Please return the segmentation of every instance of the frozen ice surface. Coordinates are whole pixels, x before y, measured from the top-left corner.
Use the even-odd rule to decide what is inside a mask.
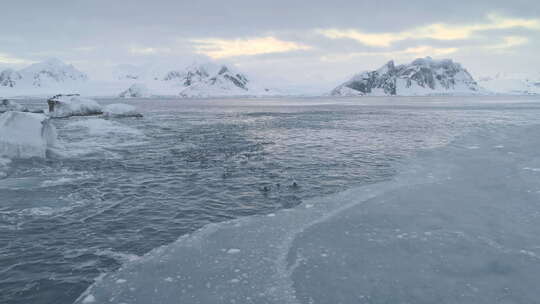
[[[11,158],[21,158],[38,157],[45,158],[47,151],[55,145],[57,136],[55,128],[46,116],[42,114],[38,114],[22,112],[9,111],[0,115],[0,156]]]
[[[156,249],[137,261],[125,264],[118,272],[106,276],[91,287],[79,298],[79,303],[91,295],[100,303],[461,303],[536,303],[540,295],[537,285],[540,269],[540,215],[539,207],[540,173],[522,168],[539,168],[540,138],[529,135],[538,133],[538,126],[530,127],[501,127],[483,131],[459,140],[446,147],[424,152],[403,169],[403,173],[392,181],[365,186],[309,201],[309,206],[279,211],[272,217],[260,215],[208,226],[190,235],[185,235],[172,244]],[[112,284],[121,279],[125,284]]]
[[[99,115],[103,113],[102,107],[95,101],[91,99],[83,98],[77,95],[60,95],[52,98],[48,101],[54,103],[54,107],[53,111],[48,114],[52,117],[59,118],[74,116]]]
[[[104,109],[103,114],[108,117],[140,117],[143,115],[139,112],[138,112],[135,106],[126,104],[117,103],[115,104],[111,104],[104,106]]]

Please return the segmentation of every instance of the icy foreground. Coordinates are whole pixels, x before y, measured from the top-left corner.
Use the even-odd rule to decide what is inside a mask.
[[[102,107],[95,101],[91,99],[83,98],[78,95],[56,95],[48,100],[49,108],[49,116],[56,118],[63,118],[73,116],[77,116],[98,115],[103,113]]]
[[[0,156],[11,158],[21,158],[38,157],[45,158],[47,151],[56,144],[56,130],[45,115],[39,114],[10,111],[0,115]]]
[[[435,60],[430,57],[416,59],[411,64],[395,65],[392,60],[379,69],[375,71],[364,72],[354,76],[353,78],[334,89],[330,94],[334,96],[358,96],[369,95],[382,96],[393,95],[404,96],[439,95],[475,95],[480,93],[484,93],[466,69],[465,69],[458,63],[454,62],[450,59],[439,60]]]
[[[182,237],[172,244],[155,250],[139,260],[125,265],[117,272],[106,276],[80,296],[78,303],[398,303],[535,303],[540,296],[536,281],[540,273],[540,226],[538,201],[540,193],[540,139],[526,134],[538,134],[539,126],[531,127],[500,127],[471,135],[444,148],[424,152],[404,169],[402,175],[391,182],[376,184],[305,202],[297,208],[263,216],[256,216],[220,224],[210,225],[194,234]]]

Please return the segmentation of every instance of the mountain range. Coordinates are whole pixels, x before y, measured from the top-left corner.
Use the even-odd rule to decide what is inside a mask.
[[[211,63],[193,64],[183,68],[163,70],[126,65],[119,66],[112,71],[113,79],[106,81],[92,81],[88,76],[71,65],[66,64],[58,59],[51,59],[43,62],[37,63],[18,71],[11,69],[0,71],[0,96],[34,96],[77,93],[93,96],[145,97],[158,96],[174,96],[182,98],[188,98],[248,96],[264,96],[276,94],[271,90],[255,84],[247,75],[230,66]]]
[[[213,63],[195,63],[181,68],[123,65],[116,66],[111,73],[111,79],[104,81],[96,81],[89,78],[87,74],[58,59],[50,59],[19,70],[7,69],[0,71],[0,97],[25,96],[42,96],[77,93],[89,96],[125,97],[123,98],[138,97],[166,96],[184,98],[231,97],[289,95],[275,89],[270,89],[257,83],[233,66]],[[361,72],[328,93],[333,96],[394,96],[457,95],[522,94],[540,94],[540,74],[531,76],[515,74],[498,74],[492,77],[481,77],[477,82],[463,66],[450,59],[437,60],[428,57],[417,59],[408,64],[395,65],[394,61],[390,61],[377,70]]]

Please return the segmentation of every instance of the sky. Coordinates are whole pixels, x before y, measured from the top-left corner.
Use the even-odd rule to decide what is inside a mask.
[[[451,58],[460,63],[475,76],[492,75],[499,72],[516,73],[540,73],[540,0],[497,0],[409,1],[319,0],[304,1],[206,0],[154,0],[150,1],[130,0],[0,0],[2,9],[0,24],[0,68],[21,68],[31,63],[54,57],[74,65],[94,78],[105,78],[115,66],[121,64],[157,64],[179,68],[192,62],[208,60],[233,64],[240,70],[268,85],[313,88],[331,88],[358,72],[377,68],[392,59],[399,63],[407,63],[418,57]]]

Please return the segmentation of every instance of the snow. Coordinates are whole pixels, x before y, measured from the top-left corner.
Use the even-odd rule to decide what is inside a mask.
[[[57,95],[47,101],[53,105],[53,110],[49,112],[49,116],[57,118],[61,118],[73,116],[78,116],[97,115],[103,113],[102,107],[95,101],[91,99],[83,98],[77,95]]]
[[[57,134],[55,128],[45,115],[32,113],[10,111],[0,115],[0,156],[11,158],[23,158],[38,157],[45,158],[48,150],[55,146]]]
[[[529,135],[538,133],[539,126],[491,126],[443,148],[423,152],[400,170],[401,175],[391,181],[355,188],[329,196],[309,200],[310,207],[278,211],[274,217],[260,215],[208,226],[171,244],[154,250],[134,263],[124,264],[118,272],[106,276],[87,290],[98,302],[131,303],[473,303],[483,304],[496,303],[503,299],[509,303],[535,303],[540,295],[537,286],[540,263],[538,207],[540,175],[522,168],[538,168],[540,139]],[[120,278],[130,281],[129,286],[111,284]],[[516,153],[510,155],[494,146],[503,145]],[[177,284],[168,284],[160,278],[174,277]],[[234,256],[222,254],[236,248]],[[466,148],[471,146],[478,146],[474,151]]]
[[[142,117],[142,115],[137,111],[135,106],[124,104],[116,103],[118,104],[110,104],[105,106],[103,110],[103,114],[107,117]]]

